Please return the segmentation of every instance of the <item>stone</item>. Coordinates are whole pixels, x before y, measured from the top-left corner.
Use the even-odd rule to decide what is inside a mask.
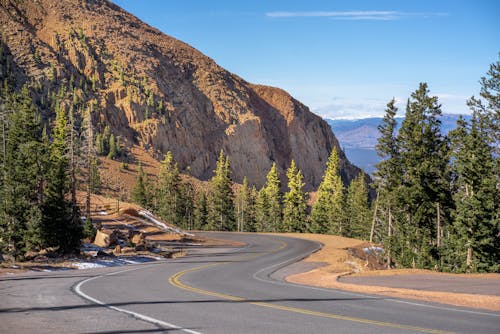
[[[115,255],[118,255],[122,253],[122,249],[120,245],[116,245],[113,251],[114,256]]]
[[[98,250],[96,256],[99,257],[114,257],[114,255],[110,253],[106,252],[102,250]]]
[[[130,240],[132,243],[136,245],[144,243],[144,237],[143,233],[138,232],[140,233],[135,233],[133,234],[131,239]]]
[[[115,231],[107,229],[101,229],[96,232],[95,240],[94,238],[94,244],[100,247],[102,247],[106,248],[116,244],[118,240]]]
[[[135,248],[133,247],[123,247],[121,250],[122,255],[123,254],[126,254],[135,252]]]

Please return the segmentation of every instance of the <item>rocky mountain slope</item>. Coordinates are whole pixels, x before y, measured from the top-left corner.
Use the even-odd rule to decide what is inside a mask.
[[[251,84],[222,68],[211,59],[188,45],[149,26],[110,2],[103,0],[0,0],[1,39],[14,65],[13,70],[19,85],[33,81],[37,91],[50,95],[64,82],[70,87],[75,98],[86,100],[91,107],[93,122],[99,132],[106,125],[128,145],[138,144],[159,160],[166,151],[170,150],[182,169],[201,179],[210,178],[219,152],[222,148],[231,160],[234,180],[240,182],[245,175],[257,187],[264,183],[266,174],[274,160],[282,173],[293,158],[304,174],[309,191],[318,186],[330,151],[338,143],[328,124],[319,117],[311,113],[308,108],[281,89]],[[360,171],[341,154],[341,173],[346,182]],[[46,108],[44,118],[51,119],[54,111]]]

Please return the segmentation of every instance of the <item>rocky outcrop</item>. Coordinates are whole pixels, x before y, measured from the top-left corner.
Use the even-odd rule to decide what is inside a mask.
[[[246,175],[254,185],[261,186],[272,163],[276,162],[282,173],[293,158],[303,172],[308,190],[318,187],[330,150],[338,143],[328,125],[305,106],[281,89],[252,84],[218,66],[214,61],[188,45],[149,26],[110,2],[102,0],[30,0],[24,1],[2,0],[0,10],[1,39],[11,52],[15,67],[20,69],[19,78],[25,81],[41,80],[46,87],[58,82],[76,82],[90,90],[81,97],[94,101],[93,120],[97,127],[108,125],[129,144],[140,144],[157,158],[170,149],[182,169],[201,179],[210,178],[221,148],[229,155],[235,181],[240,182]],[[342,175],[346,181],[359,172],[341,152]]]

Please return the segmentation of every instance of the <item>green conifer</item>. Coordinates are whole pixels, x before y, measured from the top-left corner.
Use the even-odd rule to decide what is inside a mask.
[[[316,202],[312,209],[311,216],[311,223],[310,230],[314,233],[329,233],[342,235],[343,231],[345,213],[344,212],[344,187],[340,175],[338,150],[334,147],[331,152],[323,178],[318,190]]]
[[[283,221],[282,228],[281,230],[285,232],[301,232],[306,231],[307,205],[307,194],[303,189],[304,186],[302,173],[297,168],[294,160],[292,160],[291,164],[287,171],[288,185],[289,190],[285,193],[284,198]]]

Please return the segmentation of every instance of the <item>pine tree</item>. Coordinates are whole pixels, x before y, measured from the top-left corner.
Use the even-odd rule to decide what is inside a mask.
[[[194,215],[194,224],[193,229],[198,230],[202,230],[206,229],[206,223],[208,212],[208,208],[206,192],[202,190],[199,193],[196,200]]]
[[[216,166],[215,174],[210,181],[210,190],[208,200],[207,228],[211,230],[230,231],[235,229],[234,207],[233,200],[233,193],[231,185],[230,166],[229,158],[224,156],[222,149]]]
[[[360,173],[356,178],[351,181],[347,191],[345,213],[346,211],[346,235],[349,237],[367,240],[369,239],[371,218],[368,200],[368,192],[364,173]]]
[[[69,173],[70,169],[70,162],[67,154],[69,149],[68,138],[69,135],[68,122],[64,108],[60,107],[56,112],[56,121],[53,129],[52,142],[50,146],[49,169],[45,199],[43,206],[43,222],[44,238],[48,247],[59,247],[59,250],[65,253],[76,251],[79,248],[83,231],[80,222],[78,210],[75,209],[71,202],[66,199],[66,195],[70,192],[71,188]]]
[[[269,216],[269,203],[266,191],[264,187],[257,193],[255,204],[255,228],[254,226],[256,232],[265,232],[269,231],[268,224]]]
[[[238,189],[236,194],[235,201],[235,208],[237,227],[237,231],[241,232],[246,231],[253,231],[253,222],[254,208],[251,190],[248,185],[248,181],[246,177],[244,177],[242,186]]]
[[[271,168],[266,177],[266,184],[264,188],[265,193],[265,197],[267,201],[267,212],[265,217],[265,222],[263,225],[263,231],[270,232],[276,232],[280,231],[282,222],[282,203],[283,195],[281,191],[281,183],[279,177],[276,163],[273,163]]]
[[[500,232],[500,198],[497,187],[499,175],[497,170],[493,147],[489,145],[491,137],[487,130],[482,127],[483,123],[476,109],[473,113],[470,125],[460,118],[457,124],[457,129],[450,134],[452,138],[454,183],[456,190],[454,196],[455,206],[453,227],[448,242],[447,269],[460,272],[491,271],[498,272],[500,268],[500,241],[498,236]]]
[[[415,266],[421,268],[432,268],[439,264],[439,256],[443,227],[446,222],[449,213],[450,199],[449,183],[450,179],[448,160],[449,152],[447,141],[440,132],[440,124],[441,107],[438,103],[437,97],[428,96],[427,84],[422,83],[416,91],[412,94],[407,106],[406,114],[397,138],[400,151],[402,171],[402,181],[398,191],[398,199],[406,216],[404,224],[404,234],[408,236],[409,249],[414,250],[410,260],[408,256],[401,260],[405,266]]]
[[[143,207],[148,208],[150,204],[150,200],[147,187],[148,186],[147,177],[144,172],[142,167],[142,163],[139,161],[138,170],[138,175],[136,183],[131,193],[131,197],[132,201]]]
[[[311,216],[311,225],[310,230],[314,233],[320,233],[343,234],[344,218],[344,187],[340,176],[339,165],[339,159],[337,149],[334,147],[331,152],[323,178],[323,180],[318,189],[317,200],[312,209]]]
[[[40,187],[44,179],[44,158],[43,144],[41,140],[41,128],[39,116],[31,101],[27,88],[23,87],[21,94],[2,100],[3,118],[6,122],[2,126],[3,133],[2,144],[2,162],[3,168],[0,210],[0,243],[1,251],[11,254],[17,258],[21,258],[26,251],[39,249],[45,246],[42,231],[42,218],[41,207],[43,198],[40,194]]]
[[[111,130],[109,126],[107,125],[106,125],[103,132],[102,137],[102,149],[103,149],[102,153],[103,155],[107,155],[109,153],[110,147],[110,142]]]
[[[192,184],[188,182],[181,182],[181,188],[180,219],[181,221],[180,226],[184,228],[190,229],[190,230],[194,228],[195,212],[195,190]]]
[[[156,194],[156,203],[155,205],[157,213],[164,219],[173,224],[180,224],[183,216],[181,184],[180,173],[177,164],[174,160],[171,152],[167,151],[164,159],[161,163],[160,171],[158,179],[158,186]]]
[[[385,255],[387,262],[389,268],[392,264],[392,256],[395,240],[404,240],[403,235],[395,239],[393,236],[393,232],[397,223],[395,212],[398,205],[396,194],[402,175],[399,149],[396,137],[397,136],[396,127],[397,123],[396,116],[398,109],[395,105],[394,97],[387,105],[382,123],[378,127],[380,134],[376,148],[377,153],[382,160],[377,165],[377,170],[375,174],[375,183],[377,191],[377,197],[374,206],[374,212],[370,236],[370,242],[374,241],[375,237],[384,243]],[[376,226],[379,220],[383,222],[383,226]]]
[[[289,191],[285,193],[284,199],[283,220],[282,231],[287,232],[302,232],[306,230],[307,206],[307,195],[303,188],[304,186],[302,173],[297,168],[294,160],[292,160],[291,164],[287,171],[288,183]]]
[[[109,141],[109,151],[107,157],[109,159],[113,159],[118,155],[118,151],[117,146],[115,140],[115,136],[112,134],[110,134]]]
[[[104,155],[105,151],[104,144],[104,142],[102,134],[98,133],[97,134],[95,140],[96,153],[99,155]]]

